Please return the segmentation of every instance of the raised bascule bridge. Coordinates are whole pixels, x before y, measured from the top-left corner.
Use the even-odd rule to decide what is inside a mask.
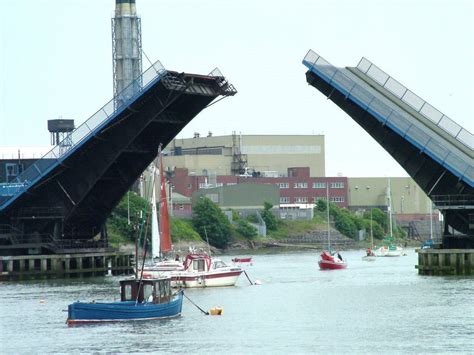
[[[307,68],[306,80],[343,110],[378,142],[407,172],[431,199],[444,216],[444,234],[441,249],[465,249],[474,248],[474,138],[472,134],[401,84],[368,60],[363,57],[356,67],[337,68],[310,49],[302,61]],[[474,267],[474,259],[471,253],[467,258]]]
[[[164,69],[160,62],[156,62],[131,83],[68,136],[67,144],[59,144],[25,171],[13,183],[0,185],[0,255],[57,254],[109,251],[105,222],[112,210],[157,155],[159,144],[165,146],[198,114],[220,96],[232,96],[237,92],[217,69],[207,75],[180,73]]]

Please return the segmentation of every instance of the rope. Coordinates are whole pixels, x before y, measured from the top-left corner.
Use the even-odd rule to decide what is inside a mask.
[[[244,273],[246,276],[251,285],[255,285],[254,284],[249,277],[246,271],[244,269]]]
[[[206,315],[209,315],[209,312],[204,311],[204,310],[194,303],[189,297],[185,295],[183,290],[179,291],[182,292],[183,296],[187,299],[196,307],[203,313]]]

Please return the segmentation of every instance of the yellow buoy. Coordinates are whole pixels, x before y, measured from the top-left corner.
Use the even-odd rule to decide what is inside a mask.
[[[222,315],[223,313],[223,308],[221,307],[214,307],[210,309],[209,314],[212,315]]]

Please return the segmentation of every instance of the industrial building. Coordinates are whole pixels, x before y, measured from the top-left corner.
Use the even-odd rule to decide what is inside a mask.
[[[371,207],[377,207],[383,210],[387,210],[387,205],[391,202],[392,213],[399,215],[414,215],[421,214],[426,215],[431,213],[432,202],[411,177],[393,177],[389,178],[383,177],[367,177],[365,178],[348,178],[349,189],[348,194],[349,205],[351,209],[356,210],[365,209]]]
[[[189,174],[188,169],[175,169],[174,173],[170,174],[170,181],[175,191],[185,196],[191,196],[196,190],[225,186],[229,186],[241,184],[277,185],[279,192],[279,204],[312,204],[319,199],[326,199],[328,194],[330,201],[335,203],[341,207],[348,207],[347,191],[348,185],[346,177],[310,177],[308,166],[295,168],[288,168],[285,176],[265,177],[261,176],[221,175],[213,176]]]
[[[191,175],[235,175],[252,174],[264,177],[276,177],[287,176],[288,168],[298,166],[309,167],[312,176],[325,177],[325,144],[323,135],[245,135],[236,133],[224,136],[213,136],[210,131],[207,136],[203,137],[197,133],[191,138],[185,138],[173,139],[164,150],[164,164],[167,170],[172,171],[176,168],[186,168]]]

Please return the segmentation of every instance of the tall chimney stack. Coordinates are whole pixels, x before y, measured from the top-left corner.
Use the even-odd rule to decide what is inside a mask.
[[[135,0],[115,0],[115,16],[112,20],[112,39],[113,61],[113,77],[115,106],[118,107],[125,101],[134,95],[141,88],[141,80],[134,81],[142,72],[141,22],[141,18],[137,16]]]

